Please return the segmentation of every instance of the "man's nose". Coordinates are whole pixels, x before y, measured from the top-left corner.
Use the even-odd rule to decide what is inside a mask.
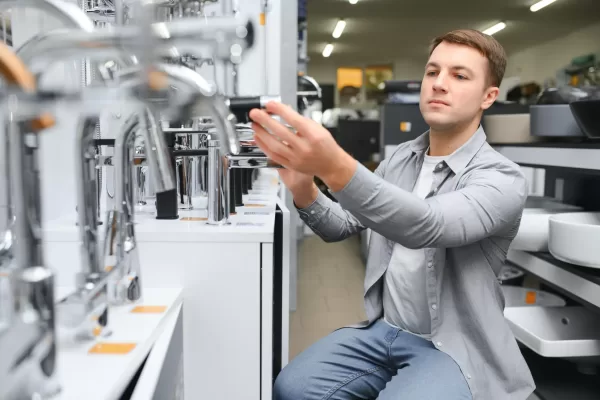
[[[441,72],[442,73],[439,73],[434,82],[433,87],[434,90],[437,91],[447,92],[447,76],[445,73]]]

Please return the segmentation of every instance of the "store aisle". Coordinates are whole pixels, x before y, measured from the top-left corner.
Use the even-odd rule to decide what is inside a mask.
[[[325,336],[337,328],[366,319],[362,299],[365,266],[360,256],[359,237],[353,237],[345,241],[337,243],[325,243],[318,236],[307,236],[300,245],[299,254],[299,266],[297,310],[291,314],[290,339],[290,359],[319,339]]]

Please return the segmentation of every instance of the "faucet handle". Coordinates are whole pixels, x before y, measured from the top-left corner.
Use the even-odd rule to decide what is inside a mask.
[[[0,74],[8,84],[17,86],[25,92],[32,93],[36,91],[36,78],[29,70],[25,64],[7,45],[0,43]],[[30,121],[30,128],[35,132],[52,127],[55,123],[54,117],[47,112]]]

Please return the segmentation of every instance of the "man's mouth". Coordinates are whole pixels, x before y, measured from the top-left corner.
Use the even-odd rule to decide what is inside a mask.
[[[438,104],[448,106],[450,105],[448,103],[441,100],[431,100],[430,99],[429,104]]]

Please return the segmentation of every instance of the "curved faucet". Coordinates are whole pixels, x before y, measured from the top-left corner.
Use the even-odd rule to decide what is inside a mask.
[[[156,47],[152,49],[153,56],[170,58],[182,54],[191,54],[198,55],[207,52],[222,60],[230,60],[232,56],[252,47],[254,42],[253,24],[249,21],[245,23],[236,18],[228,17],[215,17],[199,23],[197,18],[151,23],[150,34],[156,42]],[[140,35],[148,34],[136,26],[120,26],[108,31],[78,31],[76,35],[70,30],[55,30],[39,34],[25,43],[16,52],[37,76],[53,62],[79,59],[83,56],[91,58],[117,59],[125,53],[129,52],[138,58],[141,51],[139,44]],[[37,60],[36,64],[32,65],[32,60]]]
[[[36,8],[47,13],[56,18],[68,28],[75,28],[86,32],[90,32],[94,30],[94,24],[84,11],[74,4],[61,0],[0,0],[0,9],[17,8]]]

